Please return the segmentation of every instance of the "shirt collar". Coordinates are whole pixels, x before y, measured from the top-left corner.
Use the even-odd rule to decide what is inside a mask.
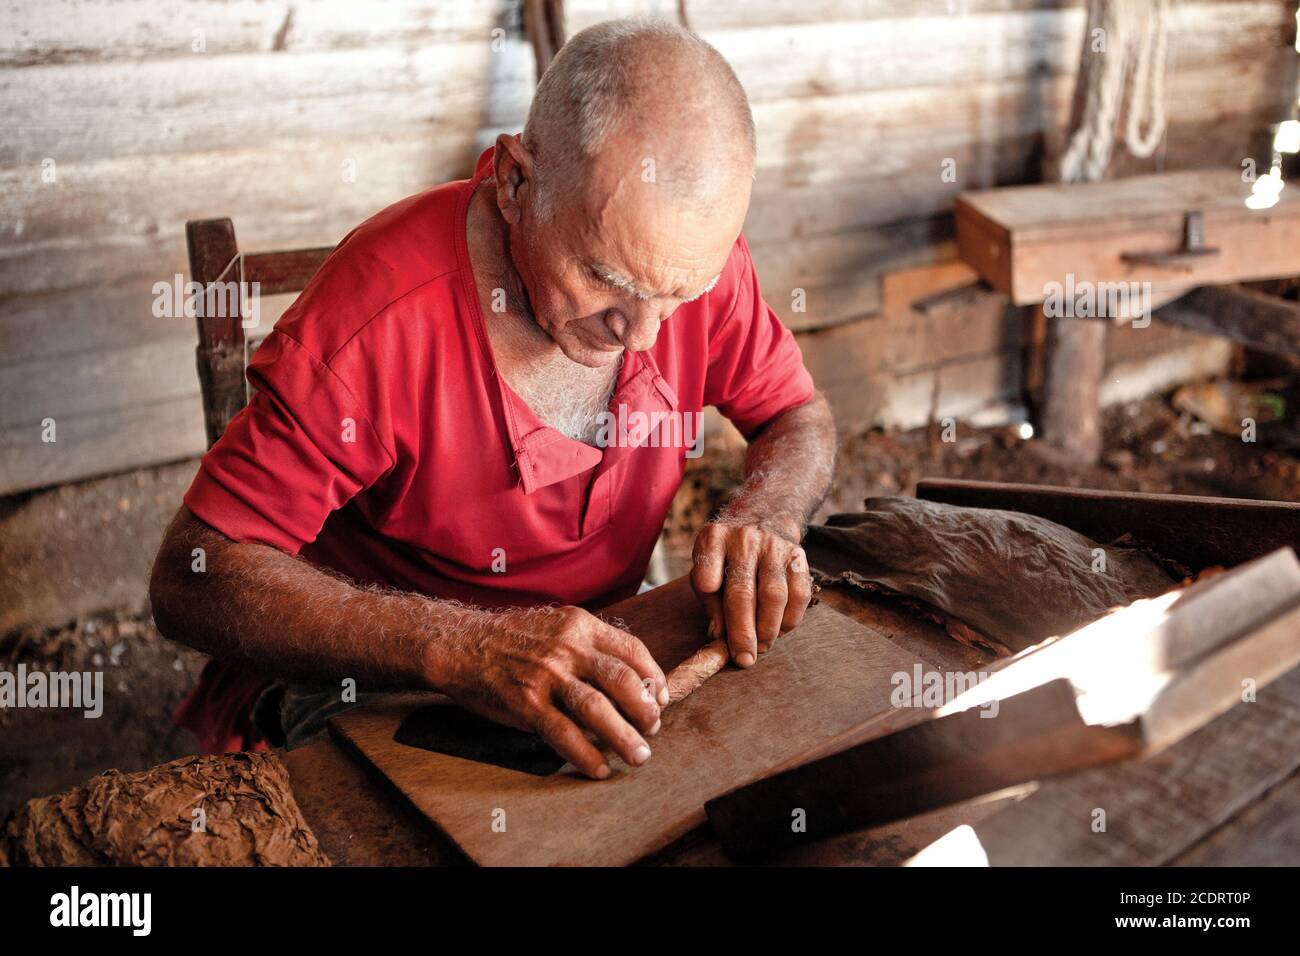
[[[611,440],[605,447],[599,448],[571,439],[554,429],[540,424],[518,439],[515,448],[515,462],[524,491],[528,494],[595,468],[599,475],[624,461],[635,449],[646,445],[662,426],[663,414],[677,411],[678,396],[661,374],[651,352],[627,353],[610,406],[606,432]]]

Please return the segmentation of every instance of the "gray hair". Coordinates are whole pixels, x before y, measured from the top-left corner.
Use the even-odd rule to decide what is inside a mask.
[[[635,17],[602,22],[577,33],[561,47],[540,80],[524,129],[524,143],[534,155],[534,184],[538,215],[545,219],[553,213],[553,196],[569,184],[555,180],[575,177],[630,115],[639,93],[636,48],[649,41],[666,41],[707,87],[716,113],[739,126],[752,166],[756,153],[756,134],[748,99],[732,68],[716,49],[692,30],[661,19]]]

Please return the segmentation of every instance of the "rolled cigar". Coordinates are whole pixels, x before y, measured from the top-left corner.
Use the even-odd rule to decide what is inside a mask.
[[[671,703],[675,703],[687,696],[725,666],[729,659],[728,647],[724,640],[717,640],[701,647],[666,675],[666,680]]]

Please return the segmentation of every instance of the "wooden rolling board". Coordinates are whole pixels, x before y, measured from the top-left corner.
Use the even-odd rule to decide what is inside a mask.
[[[365,758],[471,859],[483,865],[619,865],[635,862],[705,823],[704,801],[753,779],[889,707],[894,673],[911,672],[918,658],[874,631],[826,606],[820,604],[749,671],[726,668],[683,701],[665,710],[661,732],[649,740],[654,753],[649,763],[633,771],[611,754],[612,777],[604,781],[587,781],[569,766],[551,776],[539,776],[397,744],[392,737],[406,715],[431,698],[404,695],[341,715],[330,722],[335,737]],[[620,618],[668,669],[705,641],[705,619],[683,579],[611,608],[605,616]],[[492,828],[504,815],[504,833]]]

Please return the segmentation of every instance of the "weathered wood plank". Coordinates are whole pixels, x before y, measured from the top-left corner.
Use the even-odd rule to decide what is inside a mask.
[[[1244,702],[1178,744],[1148,760],[1092,770],[1042,784],[1038,790],[1014,806],[977,823],[974,829],[991,865],[1162,865],[1170,862],[1295,772],[1300,762],[1300,671],[1299,667],[1259,691],[1257,702]],[[1095,832],[1093,823],[1104,818],[1105,831]]]
[[[1203,380],[1228,374],[1232,366],[1233,346],[1229,341],[1205,336],[1200,341],[1170,340],[1158,348],[1143,352],[1134,357],[1118,359],[1107,365],[1100,393],[1101,406],[1131,401],[1150,395],[1164,393],[1185,382]]]
[[[59,169],[58,183],[42,185],[38,171],[29,170],[0,172],[0,222],[23,225],[20,239],[0,245],[0,290],[11,296],[101,284],[107,278],[155,270],[163,278],[185,269],[183,223],[190,219],[227,215],[237,223],[250,248],[287,248],[335,243],[353,227],[389,204],[439,182],[468,174],[477,155],[475,133],[388,140],[302,142],[287,155],[283,146],[224,152],[216,163],[211,155],[137,157]]]
[[[229,131],[229,142],[251,144],[280,141],[344,139],[365,134],[399,136],[439,129],[521,128],[531,98],[533,79],[532,54],[521,41],[496,54],[486,36],[481,40],[410,49],[395,47],[270,55],[259,53],[197,57],[193,66],[173,60],[93,64],[71,63],[0,73],[0,109],[19,136],[10,136],[0,148],[0,166],[38,165],[44,157],[54,157],[60,165],[162,153],[207,153],[217,135]],[[123,122],[104,122],[107,115],[136,117]]]
[[[104,276],[123,275],[122,258],[159,262],[165,234],[187,219],[215,215],[230,215],[257,245],[293,246],[304,240],[260,235],[255,230],[287,232],[285,221],[334,223],[334,237],[386,204],[441,180],[468,173],[479,146],[495,132],[485,128],[477,131],[451,129],[442,134],[312,141],[222,152],[217,162],[204,154],[132,157],[59,167],[56,183],[43,183],[38,167],[0,171],[0,222],[9,224],[9,232],[0,232],[0,289],[10,293],[36,293],[102,282]],[[760,104],[756,111],[761,139],[759,181],[792,189],[873,177],[879,192],[893,188],[895,197],[880,214],[899,219],[898,189],[912,181],[932,195],[945,195],[954,185],[944,183],[934,165],[945,157],[1003,147],[1008,141],[988,140],[991,130],[1031,147],[1033,132],[1043,129],[1044,119],[1024,109],[1022,86],[1010,83],[971,87],[956,95],[948,88],[884,92],[809,101]],[[865,152],[827,148],[833,143],[854,142],[865,128],[873,130],[873,147]],[[977,161],[970,170],[958,166],[959,183],[979,184],[977,174],[989,164]],[[1184,157],[1172,156],[1169,163],[1195,162],[1199,152],[1190,148]],[[217,209],[194,196],[229,196]],[[1066,88],[1057,83],[1055,98],[1063,103]],[[936,137],[934,123],[946,129]]]
[[[128,347],[101,352],[82,351],[75,354],[0,366],[0,395],[14,396],[16,400],[0,403],[0,430],[29,426],[36,430],[43,419],[49,416],[57,421],[137,406],[147,406],[175,399],[186,399],[198,393],[198,382],[194,364],[194,350],[197,339],[192,318],[173,324],[168,335],[145,339]]]
[[[0,65],[10,65],[194,56],[195,30],[201,30],[208,50],[238,52],[350,49],[385,44],[412,46],[490,36],[492,28],[503,27],[513,36],[519,31],[519,4],[510,0],[471,0],[433,5],[416,0],[371,5],[374,9],[345,0],[210,3],[199,6],[179,0],[120,0],[107,8],[86,0],[54,0],[37,6],[20,5],[9,12],[10,28],[0,42]],[[752,0],[742,5],[720,2],[689,5],[690,25],[706,33],[734,29],[866,22],[880,28],[899,17],[897,0],[818,0],[792,5],[784,0]],[[913,17],[953,23],[1000,15],[1060,13],[1082,20],[1082,0],[911,0],[906,12]],[[567,9],[570,33],[603,19],[636,13],[674,15],[656,0],[570,0]],[[1218,11],[1219,31],[1273,13],[1282,5],[1260,0],[1221,0],[1211,3],[1181,4],[1174,7],[1175,29],[1179,31],[1188,18],[1201,10]]]
[[[1200,285],[1292,275],[1300,268],[1300,197],[1284,190],[1276,206],[1258,211],[1245,206],[1252,187],[1242,181],[1239,167],[1176,172],[1097,183],[1032,185],[963,194],[956,206],[958,244],[964,258],[1020,305],[1040,302],[1079,283],[1120,283],[1124,291],[1143,283],[1160,292]],[[1172,253],[1183,245],[1186,214],[1201,213],[1207,252],[1175,262],[1136,261],[1135,254]]]
[[[151,315],[153,281],[187,274],[181,228],[186,219],[230,215],[249,249],[330,244],[378,208],[433,183],[466,174],[478,150],[501,125],[518,128],[531,92],[531,60],[519,31],[518,4],[502,0],[430,5],[412,0],[367,7],[346,1],[188,3],[127,0],[105,7],[79,0],[53,0],[11,10],[0,46],[0,102],[18,135],[0,145],[0,161],[23,161],[0,175],[0,364],[101,349],[116,353],[108,364],[127,372],[153,360],[181,369],[176,322]],[[946,214],[954,190],[1023,181],[1032,175],[1040,137],[1061,123],[1068,80],[1052,51],[1077,42],[1083,4],[1042,0],[920,0],[903,14],[892,0],[815,0],[793,7],[779,0],[745,4],[688,4],[691,21],[730,57],[753,98],[762,141],[754,207],[747,228],[768,296],[792,328],[820,327],[874,312],[880,302],[877,272],[931,257],[925,226],[883,226]],[[1169,79],[1171,122],[1167,167],[1202,162],[1219,141],[1238,142],[1269,119],[1278,57],[1285,54],[1290,11],[1270,0],[1180,3],[1173,14],[1178,56]],[[90,376],[90,394],[123,411],[173,398],[179,381],[169,373],[117,387],[76,358],[40,367],[64,383]],[[664,8],[646,0],[569,0],[569,32],[608,16]],[[12,378],[11,385],[45,405],[62,399]],[[90,417],[96,405],[58,404],[62,417]],[[957,183],[946,183],[934,172],[947,157],[957,162]],[[39,162],[56,159],[58,181],[43,183]],[[808,312],[791,312],[793,289],[808,292]],[[172,342],[158,350],[129,351],[157,335]],[[214,133],[236,148],[204,153]],[[493,27],[504,27],[502,53],[490,51]],[[25,424],[24,401],[0,394]],[[202,30],[207,53],[193,52],[194,30]],[[265,325],[283,308],[263,303]],[[216,84],[226,91],[217,104],[207,92]]]
[[[147,116],[150,130],[163,130],[167,152],[205,151],[215,127],[234,130],[242,141],[348,136],[361,132],[400,134],[434,126],[521,127],[533,90],[534,64],[525,42],[515,37],[498,51],[487,31],[474,39],[414,47],[405,45],[263,53],[207,53],[198,61],[203,68],[179,68],[175,59],[93,63],[60,63],[24,70],[0,88],[0,109],[23,134],[0,145],[0,165],[30,165],[52,156],[65,163],[157,152],[158,136],[140,136],[140,123],[103,123],[107,113]],[[875,91],[942,86],[957,91],[976,84],[1015,81],[1026,100],[1047,80],[1067,80],[1083,27],[1082,10],[1049,10],[962,18],[909,17],[885,22],[828,23],[716,32],[708,36],[730,60],[755,104],[784,99],[808,100]],[[1181,104],[1190,94],[1203,112],[1224,103],[1231,113],[1265,94],[1263,86],[1241,83],[1234,87],[1198,79],[1209,67],[1258,63],[1262,51],[1286,52],[1278,38],[1280,4],[1253,5],[1225,24],[1215,4],[1181,7],[1174,29],[1180,56],[1167,84],[1176,116],[1185,115]],[[213,87],[228,93],[218,102],[210,98]]]
[[[1108,365],[1136,358],[1146,357],[1186,346],[1211,346],[1215,337],[1174,326],[1153,323],[1145,326],[1136,326],[1127,323],[1112,326],[1106,342],[1106,358]]]
[[[761,174],[756,182],[744,231],[752,243],[773,240],[796,243],[806,238],[865,226],[950,215],[955,197],[963,190],[1030,181],[1036,174],[1041,132],[1034,131],[991,141],[976,139],[898,146],[912,161],[906,166],[885,174],[874,175],[874,161],[866,162],[856,169],[846,168],[844,157],[827,157],[826,169],[841,169],[841,177],[802,183],[785,181],[780,169]],[[948,162],[954,164],[955,178],[947,182],[941,174]]]
[[[961,16],[948,11],[926,12],[909,2],[904,15],[888,20],[828,18],[817,23],[785,23],[761,29],[749,23],[734,29],[706,31],[705,36],[729,59],[752,100],[757,102],[784,97],[819,97],[888,88],[922,87],[944,83],[956,88],[966,83],[1022,78],[1027,84],[1074,72],[1086,22],[1082,7],[1029,9]],[[1170,43],[1177,46],[1177,59],[1171,65],[1171,90],[1181,73],[1224,62],[1245,62],[1269,47],[1284,51],[1289,15],[1282,4],[1262,1],[1226,9],[1218,3],[1184,3],[1171,8]],[[800,15],[791,8],[785,15],[788,20]]]
[[[1280,355],[1300,357],[1300,305],[1280,297],[1239,286],[1207,286],[1195,290],[1156,311],[1155,317],[1177,326],[1227,338],[1262,351]],[[1296,251],[1296,272],[1300,275],[1300,251]]]
[[[691,27],[703,31],[743,27],[790,26],[807,23],[878,21],[898,18],[901,9],[897,0],[812,0],[792,5],[785,0],[751,0],[743,5],[719,1],[687,3]],[[1084,0],[909,0],[905,8],[908,15],[953,21],[998,13],[1077,9],[1085,5]],[[570,28],[574,31],[600,19],[637,13],[672,15],[660,0],[569,0]],[[1241,9],[1262,5],[1260,0],[1213,0],[1196,6],[1217,6],[1225,23]]]
[[[518,0],[466,0],[431,5],[423,0],[386,0],[384,4],[360,5],[350,0],[313,0],[193,4],[178,0],[119,0],[109,8],[86,0],[54,0],[38,5],[20,5],[7,12],[9,29],[0,38],[0,65],[25,65],[52,62],[192,56],[196,30],[201,30],[208,49],[235,52],[346,49],[383,44],[416,45],[486,36],[498,25],[517,35],[521,24]],[[751,0],[740,8],[730,3],[693,4],[690,10],[691,25],[700,30],[826,22],[893,19],[899,14],[896,0],[819,0],[792,6],[784,0]],[[1079,6],[1079,0],[920,0],[909,7],[919,15],[943,16]],[[611,17],[639,14],[674,15],[654,0],[568,0],[567,11],[570,32]]]
[[[1174,326],[1153,323],[1144,327],[1127,324],[1110,326],[1106,339],[1106,363],[1101,392],[1101,403],[1105,405],[1132,400],[1148,394],[1164,391],[1184,382],[1221,375],[1229,369],[1234,349],[1228,340],[1195,332]]]
[[[38,168],[0,171],[0,219],[11,231],[0,234],[0,288],[12,293],[36,293],[103,281],[104,276],[126,274],[123,258],[159,262],[164,232],[195,216],[225,214],[250,225],[252,243],[285,246],[314,241],[301,228],[291,237],[285,221],[307,222],[311,216],[336,238],[358,221],[390,202],[440,180],[466,174],[489,130],[424,137],[294,143],[291,158],[285,146],[223,152],[218,163],[203,155],[144,157],[59,167],[57,183],[43,183]],[[942,208],[956,186],[983,186],[996,169],[995,182],[1029,167],[1035,142],[1032,129],[1011,140],[987,142],[967,118],[955,119],[954,140],[935,139],[918,119],[901,134],[879,125],[879,147],[864,155],[826,149],[819,137],[790,135],[791,147],[773,145],[772,168],[759,169],[759,200],[781,203],[780,190],[822,187],[843,194],[846,178],[875,180],[856,202],[845,201],[845,220],[889,221],[918,214],[907,210],[905,197],[916,194],[919,208]],[[958,159],[958,184],[946,183],[933,171],[944,158]],[[872,125],[871,114],[861,114],[858,121],[830,130],[852,138]],[[1202,153],[1189,144],[1187,152],[1168,157],[1170,167],[1196,162]],[[932,113],[953,100],[944,90],[926,92]],[[230,196],[225,206],[197,205],[194,196]],[[762,229],[779,236],[782,214],[772,211]],[[978,158],[996,148],[1005,154],[994,168]],[[789,218],[789,234],[808,228],[807,219]],[[886,103],[857,104],[875,114]],[[784,120],[798,123],[798,113],[791,111]],[[962,166],[961,158],[970,155],[976,162]],[[895,103],[891,108],[909,111],[907,104]],[[1004,109],[1015,109],[1013,99],[1006,99]],[[232,194],[229,182],[242,184]]]
[[[493,27],[517,25],[517,4],[503,0],[460,0],[454,3],[428,3],[421,0],[360,4],[347,0],[239,0],[198,4],[181,0],[120,0],[108,5],[88,0],[52,0],[39,4],[19,4],[6,11],[7,28],[0,43],[0,64],[18,66],[56,62],[94,62],[107,59],[183,58],[206,55],[194,49],[199,42],[210,53],[349,49],[387,43],[411,46],[489,36]]]
[[[192,319],[179,314],[159,319],[152,315],[151,291],[143,284],[126,284],[115,304],[129,312],[92,312],[90,321],[98,324],[123,322],[132,331],[123,346],[104,349],[88,347],[87,343],[67,334],[68,319],[60,314],[35,327],[53,349],[60,341],[68,351],[41,355],[28,343],[19,343],[19,354],[5,353],[0,369],[0,394],[18,397],[0,406],[0,428],[17,426],[49,416],[60,419],[191,396],[199,389],[192,358],[195,342]],[[929,261],[944,248],[928,243],[933,225],[924,222],[840,234],[817,244],[802,273],[780,272],[780,248],[756,248],[765,297],[798,328],[803,320],[826,321],[874,310],[879,302],[879,273],[896,266]],[[847,257],[856,262],[862,281],[838,286],[810,285],[807,291],[808,312],[792,314],[790,288],[779,283],[797,280],[815,283],[836,275]],[[293,297],[284,294],[262,304],[258,325],[250,334],[264,335]],[[71,296],[61,303],[76,308],[78,298]],[[764,263],[770,263],[774,281],[769,282]],[[188,278],[188,269],[178,264],[176,272]],[[114,339],[105,335],[98,340],[105,345]]]
[[[140,136],[140,122],[104,123],[101,118],[110,112],[147,115],[151,130],[163,129],[168,152],[206,151],[215,127],[237,130],[243,142],[257,142],[265,137],[318,139],[367,131],[395,134],[437,125],[520,127],[531,99],[534,71],[531,52],[519,41],[496,53],[486,33],[481,39],[426,47],[386,47],[284,53],[206,54],[199,68],[179,68],[176,60],[59,64],[26,70],[0,87],[0,109],[23,135],[0,146],[0,165],[32,164],[49,155],[73,163],[158,151],[157,136]],[[970,27],[938,33],[928,21],[898,20],[881,29],[865,24],[829,24],[788,30],[730,31],[713,37],[732,61],[753,100],[818,97],[915,86],[960,85],[1041,76],[1052,51],[1016,43],[1015,38],[1037,26],[977,17]],[[229,95],[214,103],[209,91],[219,87]],[[828,76],[825,65],[840,65]]]
[[[1296,772],[1170,862],[1176,866],[1295,866],[1300,862],[1300,772]]]
[[[942,218],[930,220],[923,219],[820,236],[810,236],[797,243],[778,241],[761,242],[750,246],[765,299],[791,330],[825,327],[876,312],[880,301],[880,276],[888,271],[913,266],[926,265],[951,255],[949,220]],[[797,290],[803,290],[803,312],[795,311]]]
[[[1022,311],[1009,308],[1004,297],[977,287],[960,291],[925,309],[894,310],[827,329],[802,333],[797,337],[806,359],[826,372],[818,381],[836,381],[841,377],[831,372],[831,365],[841,367],[849,376],[867,376],[883,371],[902,374],[943,365],[957,359],[982,357],[1019,348],[1024,342],[1025,326]]]
[[[6,494],[139,467],[198,456],[206,447],[201,401],[196,386],[192,395],[148,405],[136,405],[82,416],[58,418],[55,442],[42,442],[42,426],[39,420],[0,430],[0,493]]]
[[[958,150],[959,182],[947,185],[931,172],[939,163],[938,155],[897,179],[852,180],[795,187],[760,179],[745,230],[760,262],[760,278],[783,319],[793,328],[822,327],[875,312],[878,295],[874,277],[852,268],[838,281],[814,287],[807,314],[789,311],[789,290],[820,279],[785,268],[786,252],[806,235],[849,230],[947,210],[953,191],[965,187],[974,168]],[[152,316],[153,283],[187,276],[182,240],[178,234],[142,249],[129,244],[113,247],[117,257],[103,261],[104,274],[122,273],[122,278],[95,285],[93,294],[79,288],[48,291],[8,298],[0,316],[0,364],[96,348],[120,348],[150,335],[165,334],[172,320]],[[312,223],[296,212],[285,222],[270,204],[253,218],[237,215],[242,235],[249,235],[254,248],[308,246],[337,240],[368,212],[356,211],[354,221],[322,211],[322,222]],[[1113,328],[1107,340],[1110,361],[1130,354],[1148,356],[1171,351],[1170,341],[1209,342],[1206,338],[1174,328]],[[976,180],[975,187],[1025,180],[1036,163],[1034,137],[998,144],[996,156],[1022,166],[1021,176],[1010,168],[996,170],[996,181]],[[871,267],[876,269],[906,264],[909,258],[925,262],[925,250],[899,235],[900,258]],[[290,302],[262,298],[262,325],[268,328]],[[157,270],[146,277],[131,274],[144,263]],[[1222,131],[1204,129],[1202,142]],[[1122,400],[1126,396],[1116,393],[1103,401]],[[942,255],[942,247],[935,247],[932,259]],[[984,150],[971,144],[970,156]],[[786,288],[785,304],[776,292]]]
[[[945,418],[964,419],[988,414],[995,420],[1004,420],[1020,389],[1021,353],[1010,352],[953,361],[941,366],[899,375],[883,369],[875,374],[856,372],[846,363],[836,362],[824,352],[807,353],[805,359],[820,390],[828,397],[840,435],[852,435],[873,427],[917,428]]]
[[[103,352],[127,347],[157,338],[186,338],[192,346],[192,320],[178,313],[160,317],[154,313],[156,283],[163,283],[171,289],[159,307],[174,301],[178,275],[183,287],[189,276],[183,261],[184,250],[173,250],[172,261],[159,264],[176,269],[170,276],[129,276],[95,288],[63,290],[37,295],[16,297],[6,301],[0,319],[0,367],[17,363],[73,355],[87,351]],[[255,335],[269,330],[296,295],[268,295],[263,287]]]

